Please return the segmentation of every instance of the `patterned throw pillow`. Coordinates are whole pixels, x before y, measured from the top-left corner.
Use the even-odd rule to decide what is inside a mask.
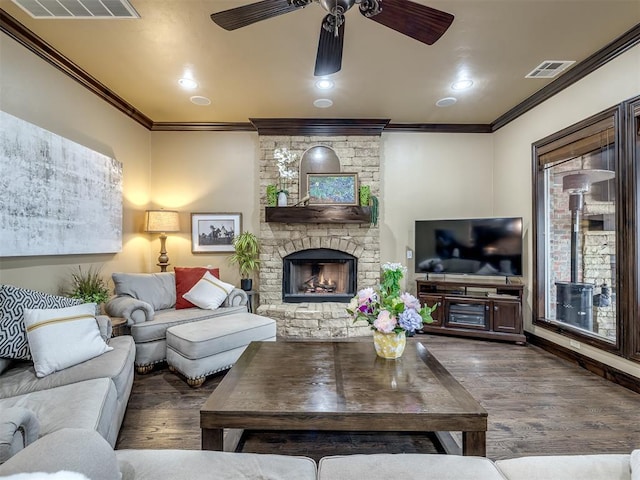
[[[84,303],[82,300],[53,295],[8,285],[0,285],[0,357],[25,360],[31,359],[24,323],[24,308],[37,309],[60,308],[78,305]]]

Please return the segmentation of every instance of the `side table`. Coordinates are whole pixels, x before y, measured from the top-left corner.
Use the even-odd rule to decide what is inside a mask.
[[[249,313],[254,313],[253,303],[254,303],[253,299],[257,294],[257,292],[253,290],[248,290],[250,291],[245,291],[248,297],[248,309]]]
[[[128,328],[126,324],[126,319],[122,317],[110,317],[112,328],[112,337],[115,337],[123,335],[128,334]]]

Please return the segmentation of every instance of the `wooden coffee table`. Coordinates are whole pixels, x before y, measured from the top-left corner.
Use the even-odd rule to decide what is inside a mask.
[[[435,432],[447,453],[486,456],[487,413],[435,358],[422,343],[409,341],[403,356],[397,360],[385,360],[377,357],[371,342],[252,342],[199,411],[203,449],[234,451],[244,429],[255,430],[347,431],[352,432]],[[462,449],[458,447],[448,432],[462,432]]]

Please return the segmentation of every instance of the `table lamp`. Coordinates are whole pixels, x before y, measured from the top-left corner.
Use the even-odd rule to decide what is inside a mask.
[[[161,272],[165,272],[169,263],[169,258],[166,249],[166,233],[179,232],[179,215],[177,211],[165,210],[146,210],[145,232],[152,233],[160,233],[161,247],[157,265],[161,267]]]

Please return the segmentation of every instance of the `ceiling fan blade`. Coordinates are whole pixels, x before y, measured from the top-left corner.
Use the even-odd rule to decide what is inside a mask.
[[[324,25],[328,18],[333,16],[330,13],[325,19],[321,27],[314,73],[315,76],[323,76],[332,74],[338,72],[341,68],[345,26],[344,21],[338,29],[337,37],[334,32],[326,30]]]
[[[361,13],[374,21],[426,44],[431,45],[437,41],[446,31],[453,21],[454,15],[438,10],[407,0],[381,0],[380,4],[381,8],[381,12],[370,17],[361,8]]]
[[[293,5],[287,0],[263,0],[259,2],[211,14],[212,21],[224,29],[231,31],[264,20],[297,10],[306,6],[310,2],[299,2]]]

